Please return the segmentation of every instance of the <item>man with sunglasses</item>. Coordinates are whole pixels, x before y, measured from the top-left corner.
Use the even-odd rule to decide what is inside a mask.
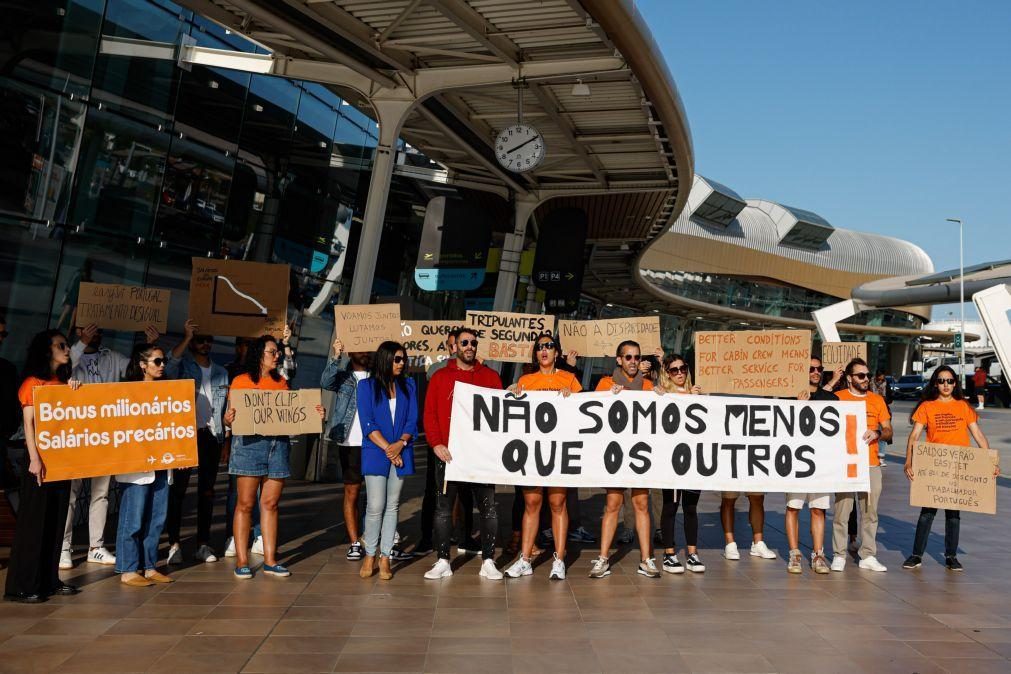
[[[458,489],[466,485],[445,481],[446,464],[453,460],[448,448],[454,390],[457,381],[500,391],[503,387],[498,373],[477,361],[478,337],[471,329],[463,328],[458,333],[456,357],[432,376],[426,395],[424,409],[424,425],[427,441],[436,456],[435,477],[437,488],[445,487],[445,493],[437,493],[434,535],[438,559],[431,569],[425,573],[425,578],[433,580],[452,576],[453,572],[449,554],[453,506]],[[498,519],[494,485],[469,483],[479,510],[481,523],[481,552],[483,561],[478,575],[491,580],[501,580],[504,574],[496,567],[494,559],[495,541],[498,528]]]
[[[229,383],[229,372],[210,358],[214,337],[199,333],[199,326],[189,318],[185,323],[183,340],[170,352],[165,372],[168,379],[193,379],[195,383],[198,456],[197,479],[197,550],[195,556],[196,560],[208,563],[217,561],[217,557],[209,542],[213,510],[214,490],[225,439],[223,416],[226,406]],[[176,470],[170,491],[166,526],[170,545],[168,564],[180,564],[183,560],[180,542],[180,533],[183,500],[188,486],[192,469]]]
[[[881,396],[870,391],[870,371],[865,360],[857,358],[850,361],[845,369],[846,387],[835,394],[840,401],[857,401],[865,403],[867,416],[867,429],[862,439],[868,444],[870,468],[870,493],[836,493],[833,527],[833,557],[831,570],[841,572],[845,569],[849,517],[854,507],[854,500],[858,501],[860,518],[861,538],[858,554],[860,558],[859,567],[866,570],[884,572],[888,569],[876,559],[876,539],[878,520],[878,504],[882,488],[881,464],[878,444],[879,440],[888,442],[892,440],[891,416],[885,401]]]

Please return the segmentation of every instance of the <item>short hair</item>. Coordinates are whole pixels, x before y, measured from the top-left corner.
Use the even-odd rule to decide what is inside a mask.
[[[820,364],[823,364],[823,362],[822,358],[818,356],[812,355],[810,359],[819,361]]]
[[[457,328],[450,332],[450,336],[455,334],[455,338],[459,341],[461,335],[465,333],[470,334],[476,338],[479,336],[475,328],[465,326],[463,327]]]
[[[853,374],[853,367],[858,366],[868,367],[867,363],[861,358],[852,358],[846,366],[845,370],[845,374],[849,376]]]
[[[460,334],[465,328],[460,327],[451,329],[447,336],[447,340],[451,338],[455,340],[458,340]]]
[[[633,340],[624,340],[617,346],[616,353],[616,357],[621,357],[623,349],[627,346],[633,346],[641,351],[639,343]]]

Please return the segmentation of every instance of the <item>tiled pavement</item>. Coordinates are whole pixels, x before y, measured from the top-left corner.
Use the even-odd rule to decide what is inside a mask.
[[[109,571],[84,564],[67,575],[84,589],[76,598],[56,598],[40,606],[0,605],[0,671],[82,672],[422,672],[682,672],[697,671],[784,672],[1011,672],[1011,597],[1007,543],[1009,529],[1003,518],[966,514],[962,518],[962,574],[948,573],[939,562],[943,516],[938,518],[924,568],[910,573],[898,567],[911,545],[915,518],[899,463],[886,468],[879,550],[888,573],[864,572],[851,563],[842,574],[788,576],[783,560],[723,560],[716,497],[707,493],[700,504],[705,574],[647,579],[634,573],[638,553],[623,547],[612,577],[596,581],[586,577],[595,546],[571,547],[569,580],[550,583],[543,563],[531,577],[498,583],[478,578],[478,559],[458,560],[455,577],[435,583],[422,578],[431,556],[400,566],[393,581],[362,580],[344,556],[336,485],[293,484],[282,501],[283,560],[294,570],[289,580],[259,576],[246,583],[232,580],[229,560],[174,570],[175,584],[163,588],[127,589]],[[784,555],[782,496],[769,495],[767,541]],[[401,529],[408,536],[417,531],[421,478],[410,480]],[[603,497],[586,490],[582,509],[589,528],[595,531]],[[499,493],[503,524],[507,527],[511,489]],[[739,541],[748,537],[746,512],[738,514]],[[997,502],[1011,498],[1008,481],[1002,479]]]

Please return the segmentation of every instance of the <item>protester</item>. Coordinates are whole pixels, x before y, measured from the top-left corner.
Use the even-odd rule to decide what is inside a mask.
[[[53,595],[73,595],[79,592],[77,588],[60,581],[58,567],[69,502],[70,481],[45,481],[46,467],[35,441],[34,388],[43,386],[69,384],[73,389],[81,386],[79,381],[70,379],[71,373],[70,347],[65,336],[56,329],[37,333],[30,342],[18,396],[22,409],[28,459],[22,471],[19,506],[5,586],[4,600],[25,603],[41,603]]]
[[[603,377],[596,387],[596,391],[610,391],[616,395],[624,391],[653,391],[653,384],[640,369],[641,351],[638,342],[627,340],[621,342],[616,349],[616,366],[611,375]],[[631,500],[635,513],[635,528],[638,535],[640,551],[640,562],[636,570],[638,574],[651,578],[658,578],[662,575],[655,565],[650,537],[649,488],[631,488]],[[599,557],[593,561],[589,576],[593,578],[602,578],[610,575],[609,553],[618,523],[619,512],[625,499],[625,488],[607,488],[604,513],[601,525],[601,544]]]
[[[876,538],[878,522],[878,504],[882,487],[881,463],[878,444],[879,439],[889,443],[892,438],[891,416],[884,398],[870,391],[870,372],[864,359],[855,358],[848,363],[845,369],[846,388],[836,392],[836,397],[842,401],[859,401],[865,403],[867,418],[867,429],[862,439],[868,444],[870,468],[869,472],[870,492],[857,494],[861,533],[858,553],[860,569],[884,572],[888,569],[876,559]],[[843,572],[846,562],[846,550],[849,516],[854,507],[854,493],[836,493],[833,526],[833,558],[831,566],[832,571]]]
[[[237,501],[233,524],[236,554],[235,578],[250,579],[253,574],[249,564],[249,541],[252,513],[258,493],[263,542],[263,572],[268,575],[287,577],[291,572],[277,561],[278,505],[286,479],[290,476],[290,440],[289,436],[232,435],[229,459],[229,474],[237,476]],[[231,384],[229,396],[237,395],[231,392],[251,389],[264,390],[287,390],[290,386],[277,370],[281,355],[281,347],[274,336],[265,335],[249,344],[244,372],[235,378]],[[229,407],[224,416],[224,424],[230,428],[236,416],[235,407]],[[322,417],[323,409],[319,405],[316,410]]]
[[[385,341],[376,351],[370,376],[357,384],[357,406],[363,439],[362,450],[362,470],[366,486],[365,555],[360,572],[362,578],[371,577],[375,571],[377,551],[380,578],[387,581],[393,577],[390,561],[398,522],[400,494],[405,476],[414,475],[413,442],[417,432],[418,407],[414,381],[407,376],[408,361],[406,349],[399,342]]]
[[[501,580],[503,575],[494,562],[495,541],[498,529],[498,519],[494,484],[446,482],[446,466],[453,460],[448,448],[454,390],[457,381],[498,391],[503,387],[498,373],[477,361],[478,337],[472,329],[464,328],[458,331],[456,357],[432,376],[426,395],[424,414],[424,426],[426,438],[436,457],[435,476],[437,485],[445,485],[445,489],[438,494],[435,522],[435,544],[439,559],[425,575],[426,579],[438,579],[452,576],[453,572],[449,557],[452,511],[458,490],[465,486],[471,490],[479,508],[481,523],[481,552],[483,560],[479,573],[481,577],[493,580]]]
[[[661,530],[661,543],[664,548],[662,567],[665,572],[676,574],[683,574],[685,568],[694,573],[704,573],[706,568],[699,555],[697,547],[698,541],[699,521],[697,506],[701,496],[701,490],[683,490],[663,489],[662,494],[662,509],[660,518]],[[701,395],[703,392],[700,386],[692,383],[687,362],[679,355],[673,354],[664,358],[655,390],[658,394]],[[683,526],[686,542],[686,551],[685,564],[681,564],[677,552],[675,525],[678,506],[683,506]]]
[[[114,565],[117,559],[105,546],[104,535],[107,519],[111,476],[98,476],[90,478],[72,480],[68,513],[60,562],[60,569],[73,569],[72,554],[72,536],[78,498],[86,479],[90,482],[89,525],[89,546],[86,562],[104,565]],[[71,349],[72,378],[85,384],[118,382],[122,380],[130,359],[126,356],[102,346],[103,331],[94,323],[76,330],[78,340]],[[145,330],[148,343],[155,343],[160,335],[152,325]]]
[[[977,366],[974,372],[973,379],[974,389],[977,401],[977,410],[984,410],[985,404],[987,381],[987,371],[981,366]]]
[[[525,391],[558,391],[563,397],[582,390],[580,382],[571,371],[560,369],[561,347],[557,339],[550,333],[542,333],[536,339],[532,349],[531,366],[537,370],[519,377],[519,381],[508,388],[515,395],[519,395]],[[539,522],[540,511],[545,489],[541,487],[525,487],[523,491],[524,511],[522,530],[521,556],[506,570],[506,574],[514,578],[532,574],[531,557]],[[554,548],[553,561],[549,579],[565,580],[566,568],[564,562],[569,521],[566,505],[566,487],[547,487],[548,500],[550,508]]]
[[[802,564],[803,556],[799,548],[799,514],[806,502],[810,515],[810,531],[812,539],[811,567],[817,574],[827,574],[830,570],[824,550],[824,540],[826,513],[831,504],[831,495],[827,493],[795,493],[786,494],[785,528],[789,551],[787,571],[794,574],[799,574],[803,572]],[[824,371],[820,358],[812,357],[810,361],[809,376],[809,387],[798,396],[798,400],[837,401],[836,396],[822,386]]]
[[[173,479],[173,470],[157,470],[116,475],[116,480],[121,486],[117,535],[117,558],[115,567],[122,583],[132,587],[143,587],[174,582],[170,577],[157,571],[158,545],[166,519],[169,496],[169,487]],[[126,371],[125,381],[138,382],[150,382],[161,380],[165,375],[166,359],[163,350],[152,342],[135,346]]]
[[[362,467],[362,452],[363,436],[357,408],[357,384],[368,377],[372,354],[368,352],[352,352],[348,354],[349,360],[347,368],[342,370],[340,365],[343,348],[342,340],[336,339],[332,346],[333,357],[328,361],[321,376],[321,388],[336,392],[331,415],[330,439],[337,444],[343,482],[343,515],[349,541],[346,559],[350,561],[360,561],[364,552],[359,533],[360,518],[358,504],[361,486],[363,482]]]
[[[213,336],[199,334],[199,326],[191,320],[186,320],[183,340],[170,352],[165,375],[172,379],[193,379],[195,390],[198,459],[197,474],[197,548],[194,559],[207,563],[216,562],[218,557],[210,544],[210,538],[216,482],[222,455],[225,431],[222,419],[227,399],[229,380],[228,371],[211,360],[210,354],[213,344]],[[183,560],[180,537],[180,531],[184,500],[192,471],[188,468],[175,471],[169,495],[166,525],[170,547],[168,557],[168,564],[180,564]],[[241,350],[237,341],[236,354]]]
[[[989,443],[978,424],[978,416],[964,396],[959,379],[952,368],[942,365],[934,371],[911,417],[912,428],[907,439],[905,473],[910,482],[915,479],[915,468],[913,460],[913,449],[925,428],[927,432],[927,442],[966,447],[970,446],[970,434],[980,449],[989,450]],[[903,563],[903,568],[914,569],[921,566],[934,518],[937,512],[937,508],[923,507],[918,518],[912,553]],[[945,567],[952,571],[962,571],[963,567],[957,557],[960,525],[960,511],[956,509],[945,509]],[[999,464],[994,466],[994,477],[1000,476]]]

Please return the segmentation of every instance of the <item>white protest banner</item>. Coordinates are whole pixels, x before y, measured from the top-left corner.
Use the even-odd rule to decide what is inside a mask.
[[[454,393],[449,449],[453,457],[446,470],[446,480],[479,483],[600,488],[625,487],[770,492],[865,492],[869,490],[869,451],[862,438],[866,428],[866,411],[862,403],[801,401],[701,396],[661,395],[640,391],[581,393],[564,398],[553,392],[528,392],[518,398],[509,393],[457,383]]]
[[[504,362],[526,363],[530,361],[534,342],[539,334],[554,331],[555,317],[551,315],[541,315],[501,312],[486,312],[468,311],[466,315],[466,324],[478,331],[479,345],[478,354],[480,358]]]
[[[616,348],[622,341],[629,340],[637,342],[643,355],[650,355],[660,346],[660,324],[658,316],[648,316],[613,319],[607,319],[580,321],[574,320],[558,320],[558,333],[563,347],[566,351],[575,350],[583,357],[612,357],[616,355]]]

